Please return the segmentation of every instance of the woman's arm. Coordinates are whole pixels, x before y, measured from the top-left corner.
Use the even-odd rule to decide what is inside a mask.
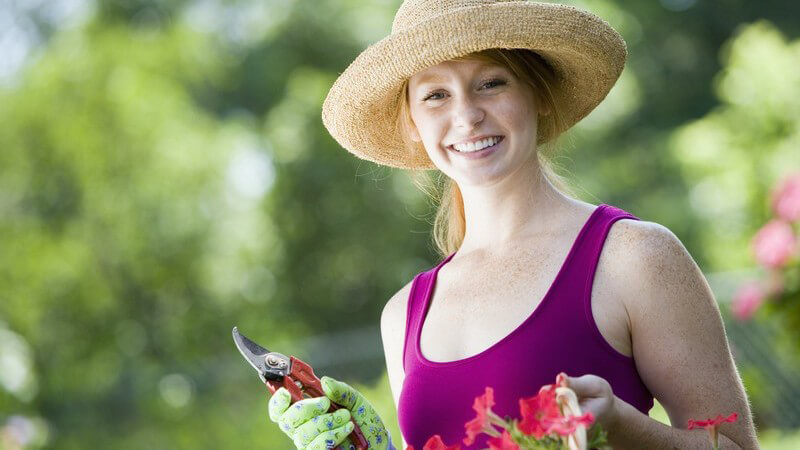
[[[719,429],[720,449],[758,449],[758,443],[745,390],[732,358],[720,313],[712,292],[700,269],[677,237],[668,229],[659,224],[643,221],[620,221],[612,230],[619,234],[620,242],[629,249],[624,252],[615,252],[615,269],[620,273],[618,290],[621,294],[630,319],[632,349],[638,371],[645,384],[667,411],[672,427],[653,420],[618,398],[614,431],[609,430],[610,445],[616,450],[635,449],[711,448],[707,430],[686,430],[688,419],[704,419],[737,412],[740,418],[734,423],[723,423]]]

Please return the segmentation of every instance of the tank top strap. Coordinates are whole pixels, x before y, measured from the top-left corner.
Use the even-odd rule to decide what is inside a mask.
[[[420,273],[415,276],[413,280],[407,304],[407,308],[405,332],[405,339],[403,353],[403,367],[405,371],[409,361],[415,357],[416,346],[414,345],[421,330],[423,311],[428,297],[433,286],[434,277],[438,270],[454,256],[455,252],[445,258],[435,266],[428,270]]]
[[[603,204],[603,208],[599,211],[593,222],[588,228],[582,244],[578,247],[576,256],[573,261],[575,265],[574,269],[579,273],[585,274],[586,279],[588,285],[587,289],[591,288],[600,255],[610,229],[613,224],[618,220],[627,218],[630,219],[641,220],[639,218],[628,212],[614,206]]]
[[[604,347],[611,348],[600,333],[592,313],[591,298],[593,284],[601,253],[611,227],[615,222],[621,219],[628,219],[641,220],[634,215],[614,206],[603,204],[601,209],[587,228],[583,241],[576,249],[576,254],[568,268],[566,277],[570,282],[560,292],[568,298],[575,299],[575,302],[570,301],[568,306],[564,305],[567,312],[575,317],[585,316],[588,333]],[[611,353],[618,353],[613,349]]]

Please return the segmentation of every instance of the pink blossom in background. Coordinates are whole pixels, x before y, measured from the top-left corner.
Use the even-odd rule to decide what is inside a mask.
[[[764,301],[765,294],[758,281],[753,281],[745,284],[739,287],[732,300],[732,305],[731,310],[736,319],[742,321],[749,320]]]
[[[796,251],[797,243],[797,238],[791,225],[785,221],[778,219],[772,219],[757,232],[752,241],[752,251],[757,262],[762,265],[769,268],[778,268],[782,266],[793,256]]]
[[[776,216],[786,221],[792,222],[800,220],[800,173],[785,178],[776,189],[773,194],[772,208]]]

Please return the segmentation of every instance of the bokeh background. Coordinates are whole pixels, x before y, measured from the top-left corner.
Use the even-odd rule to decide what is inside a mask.
[[[408,173],[355,159],[328,135],[320,120],[321,102],[336,77],[363,48],[387,34],[399,0],[4,0],[0,2],[0,448],[107,449],[285,449],[293,446],[267,417],[267,391],[234,348],[230,333],[233,326],[272,349],[297,355],[323,373],[354,384],[374,403],[399,443],[396,415],[386,375],[378,323],[384,302],[415,275],[440,261],[429,238],[434,205],[413,186]],[[591,10],[611,23],[627,40],[630,58],[621,78],[604,102],[571,132],[572,142],[557,161],[587,202],[613,204],[674,231],[707,276],[720,305],[736,362],[746,384],[763,449],[800,449],[800,383],[797,338],[781,314],[762,308],[746,320],[731,316],[731,301],[740,283],[763,275],[749,248],[754,233],[770,218],[769,193],[782,178],[800,170],[800,3],[778,0],[617,0],[566,1]],[[658,404],[650,415],[670,423]]]

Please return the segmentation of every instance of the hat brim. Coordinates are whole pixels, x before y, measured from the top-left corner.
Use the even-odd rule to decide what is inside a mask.
[[[623,70],[627,54],[625,41],[608,23],[591,13],[571,6],[523,1],[510,1],[460,8],[431,18],[402,31],[393,33],[366,48],[335,81],[322,105],[322,120],[329,132],[340,145],[360,158],[391,167],[413,169],[430,169],[435,167],[426,154],[411,154],[395,128],[402,82],[421,70],[456,57],[491,48],[522,48],[534,51],[544,58],[555,70],[559,85],[553,92],[561,108],[566,130],[587,115],[605,98]]]

